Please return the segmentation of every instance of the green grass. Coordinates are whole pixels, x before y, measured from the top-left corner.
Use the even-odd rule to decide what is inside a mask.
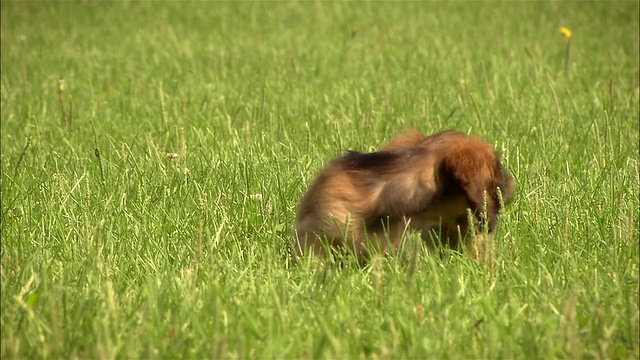
[[[423,2],[396,3],[288,2],[190,3],[1,2],[1,150],[2,358],[638,358],[639,168],[638,2],[541,3]],[[516,200],[504,212],[496,235],[497,251],[493,272],[464,256],[433,257],[415,248],[416,256],[376,258],[366,267],[288,263],[288,246],[299,196],[323,164],[346,149],[371,150],[413,125],[428,134],[447,128],[472,133],[495,145],[518,181]],[[559,34],[560,25],[572,29],[570,68],[564,73],[565,39]],[[58,95],[58,77],[65,78],[63,122]]]

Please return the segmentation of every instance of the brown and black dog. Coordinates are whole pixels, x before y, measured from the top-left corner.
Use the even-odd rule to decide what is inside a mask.
[[[368,259],[371,247],[376,248],[384,253],[390,248],[397,248],[408,229],[421,230],[424,241],[429,241],[432,231],[438,232],[443,244],[457,249],[461,245],[468,248],[475,259],[482,260],[482,236],[469,236],[485,226],[489,233],[494,231],[502,204],[512,200],[515,184],[512,176],[504,170],[496,153],[490,145],[456,131],[444,131],[426,137],[415,131],[394,139],[378,151],[370,153],[349,152],[331,162],[323,169],[302,198],[297,215],[293,246],[296,257],[310,252],[319,257],[327,257],[328,246],[353,252],[361,260]]]

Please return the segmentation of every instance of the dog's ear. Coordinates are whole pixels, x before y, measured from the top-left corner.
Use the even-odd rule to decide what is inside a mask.
[[[506,205],[512,202],[515,194],[516,181],[509,171],[502,169],[502,181],[499,187],[502,194],[503,205]]]

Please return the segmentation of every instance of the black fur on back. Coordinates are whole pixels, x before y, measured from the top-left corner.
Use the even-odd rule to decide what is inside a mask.
[[[345,170],[378,171],[388,171],[404,164],[415,151],[412,149],[396,149],[398,150],[386,151],[382,151],[369,153],[365,153],[354,151],[348,151],[340,158],[340,162]]]

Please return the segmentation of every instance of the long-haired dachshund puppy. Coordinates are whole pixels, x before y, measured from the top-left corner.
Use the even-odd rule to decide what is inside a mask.
[[[424,241],[429,241],[432,232],[437,233],[444,245],[457,249],[462,245],[469,249],[474,258],[481,260],[482,236],[470,236],[484,227],[490,233],[494,231],[501,205],[510,201],[514,191],[514,180],[502,167],[496,152],[490,145],[456,131],[445,131],[426,137],[415,131],[394,139],[379,151],[370,153],[349,152],[331,162],[323,169],[302,198],[297,215],[293,246],[296,257],[310,252],[319,257],[327,257],[330,248],[352,252],[361,260],[367,259],[373,247],[385,253],[389,248],[397,248],[408,229],[421,230]]]

